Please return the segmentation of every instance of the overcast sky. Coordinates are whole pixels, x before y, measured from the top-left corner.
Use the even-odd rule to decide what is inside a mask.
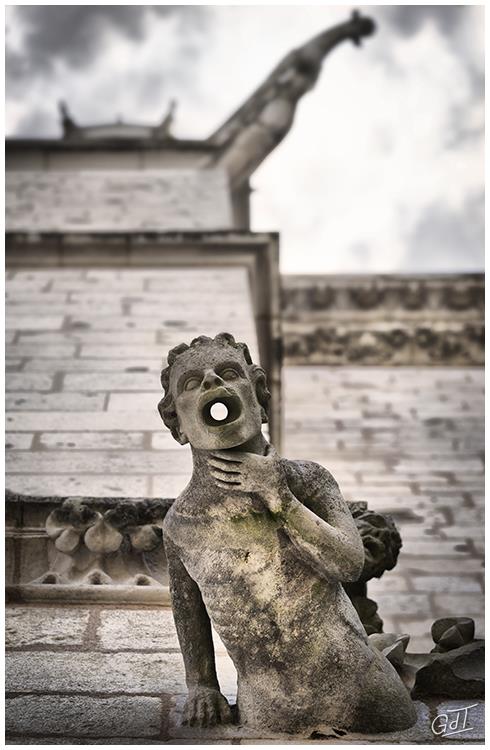
[[[340,272],[472,271],[483,268],[484,10],[479,6],[360,6],[360,10],[376,19],[379,31],[359,49],[348,42],[336,49],[327,60],[316,88],[301,101],[292,131],[253,176],[253,230],[280,230],[282,271],[295,273]],[[59,136],[57,101],[65,98],[77,123],[92,124],[112,121],[118,116],[129,122],[157,124],[173,96],[178,100],[174,134],[181,137],[206,138],[247,97],[286,53],[316,33],[349,17],[352,6],[28,6],[7,8],[7,131],[8,135]]]

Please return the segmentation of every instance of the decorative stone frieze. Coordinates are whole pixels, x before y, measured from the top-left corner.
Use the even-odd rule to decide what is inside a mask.
[[[484,275],[475,274],[462,275],[389,276],[282,276],[283,329],[285,358],[288,364],[310,364],[333,365],[354,364],[369,365],[478,365],[484,362]]]

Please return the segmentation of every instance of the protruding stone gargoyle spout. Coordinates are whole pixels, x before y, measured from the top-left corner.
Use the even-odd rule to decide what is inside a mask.
[[[287,134],[292,126],[297,105],[302,96],[314,87],[319,76],[325,58],[341,41],[350,40],[360,46],[362,38],[374,33],[375,25],[372,20],[354,12],[350,20],[329,29],[313,38],[301,47],[289,53],[272,72],[264,82],[250,97],[210,138],[210,142],[221,147],[214,161],[228,170],[232,187],[236,187],[246,181],[259,165]]]
[[[224,332],[213,339],[203,336],[171,350],[161,381],[166,394],[159,405],[160,415],[178,443],[190,443],[195,467],[189,485],[170,507],[162,526],[168,562],[174,615],[185,666],[188,690],[184,721],[196,727],[232,721],[230,706],[221,693],[215,669],[211,622],[217,631],[238,671],[237,711],[239,723],[267,732],[311,732],[326,727],[364,732],[388,732],[413,726],[416,716],[409,694],[389,660],[370,643],[342,583],[358,579],[364,568],[363,544],[354,520],[331,473],[316,463],[281,459],[262,434],[262,424],[267,420],[268,392],[264,370],[252,362],[247,346]]]

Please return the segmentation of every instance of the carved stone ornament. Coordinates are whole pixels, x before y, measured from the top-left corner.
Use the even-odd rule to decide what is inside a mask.
[[[264,370],[252,362],[247,346],[224,332],[213,339],[202,336],[171,351],[161,379],[165,394],[158,407],[164,422],[181,444],[190,443],[194,466],[191,481],[169,509],[162,526],[169,568],[172,602],[189,691],[183,721],[197,727],[232,721],[230,706],[220,690],[215,667],[211,622],[220,636],[238,672],[237,721],[263,731],[295,732],[329,726],[344,730],[377,733],[404,729],[415,724],[416,714],[408,692],[388,657],[371,644],[343,585],[359,581],[366,566],[362,537],[332,475],[316,462],[283,460],[262,435],[262,424],[266,421],[269,396]],[[382,566],[396,560],[393,530],[385,520],[381,535],[375,529],[375,515],[364,517],[365,537],[372,539],[374,553],[368,563],[367,576],[380,574]]]
[[[33,583],[49,584],[56,583],[74,583],[92,585],[114,584],[121,583],[142,586],[157,586],[161,584],[149,572],[152,557],[156,557],[159,563],[164,562],[161,525],[169,504],[164,501],[150,500],[136,502],[124,499],[108,510],[97,510],[80,498],[68,498],[57,508],[50,513],[46,522],[46,531],[53,544],[51,552],[50,569]]]
[[[383,632],[383,622],[379,616],[377,603],[367,597],[367,582],[373,578],[379,578],[387,571],[391,570],[395,567],[402,544],[401,538],[393,520],[388,514],[383,514],[369,510],[366,502],[352,502],[348,504],[363,543],[365,557],[363,570],[357,581],[344,584],[344,588],[349,596],[368,635]]]

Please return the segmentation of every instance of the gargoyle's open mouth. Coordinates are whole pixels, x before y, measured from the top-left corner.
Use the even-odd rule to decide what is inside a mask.
[[[204,405],[202,412],[203,421],[209,426],[217,426],[230,424],[236,420],[242,414],[242,407],[240,399],[236,396],[221,396],[213,399]]]

